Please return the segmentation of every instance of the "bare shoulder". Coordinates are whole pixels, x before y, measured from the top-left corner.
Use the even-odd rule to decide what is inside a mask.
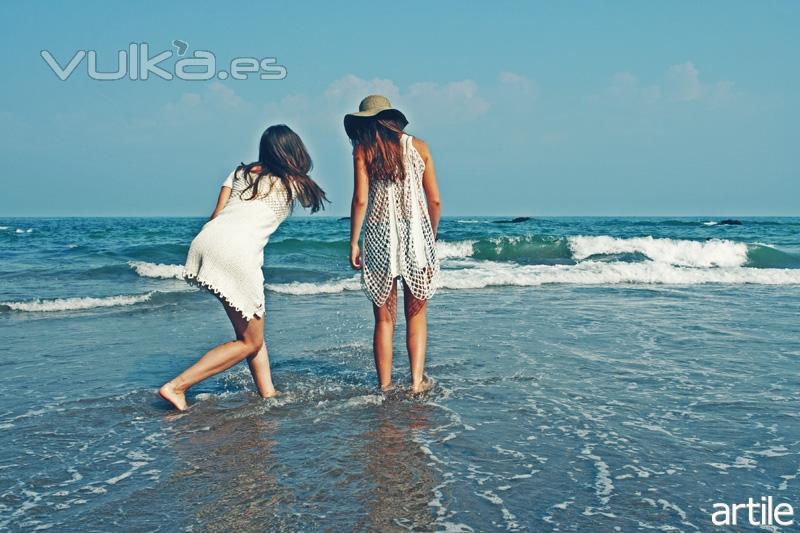
[[[412,137],[412,141],[414,146],[423,158],[423,159],[428,160],[431,156],[429,148],[427,143],[423,140],[416,137]]]

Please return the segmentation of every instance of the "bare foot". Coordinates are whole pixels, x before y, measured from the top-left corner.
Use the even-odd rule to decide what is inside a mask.
[[[175,391],[172,382],[168,382],[159,389],[159,394],[162,398],[170,403],[177,409],[180,411],[187,411],[187,405],[184,393],[182,393]]]
[[[420,383],[412,384],[412,388],[411,390],[413,394],[420,394],[428,391],[433,387],[434,381],[430,378],[425,375]]]
[[[381,392],[386,393],[395,390],[395,386],[393,382],[388,384],[380,387]]]
[[[283,395],[283,393],[275,389],[274,388],[271,392],[263,393],[259,393],[262,399],[274,398]]]

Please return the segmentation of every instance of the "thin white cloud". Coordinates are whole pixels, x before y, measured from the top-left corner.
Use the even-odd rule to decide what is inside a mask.
[[[635,102],[654,103],[660,101],[666,101],[683,103],[688,102],[703,102],[713,105],[719,105],[735,98],[734,83],[726,80],[707,82],[702,79],[699,70],[691,61],[669,66],[665,71],[662,78],[659,82],[650,84],[643,84],[635,74],[628,72],[619,72],[614,74],[605,92],[605,96],[614,100],[625,102]]]
[[[269,122],[287,122],[304,124],[308,127],[329,127],[341,129],[341,120],[345,113],[355,111],[361,99],[370,94],[384,94],[413,121],[415,117],[424,117],[425,123],[458,124],[486,115],[491,105],[476,82],[470,79],[440,83],[434,82],[415,82],[402,89],[392,80],[383,78],[363,79],[351,73],[333,81],[318,95],[298,93],[291,94],[274,101],[254,102],[239,95],[233,86],[215,81],[199,91],[188,91],[180,95],[178,99],[163,106],[152,122],[156,124],[167,122],[174,124],[219,118],[222,112],[242,118],[242,113],[247,113]],[[536,85],[530,80],[512,72],[504,72],[499,76],[498,87],[517,91],[532,101],[536,95]]]
[[[699,72],[692,62],[687,62],[670,66],[665,73],[665,85],[667,90],[667,94],[674,100],[679,101],[692,101],[701,99],[704,91],[699,76]]]
[[[415,114],[429,116],[432,120],[448,122],[460,122],[478,117],[486,113],[490,107],[488,102],[480,95],[478,86],[473,80],[465,80],[442,84],[427,82],[413,83],[401,98]]]
[[[536,98],[538,95],[538,87],[534,81],[522,75],[508,71],[500,72],[499,81],[502,88],[518,91],[520,94],[529,98]]]
[[[247,111],[253,106],[227,85],[214,81],[201,92],[190,91],[182,93],[176,101],[167,103],[161,108],[159,115],[173,121],[178,121],[190,119],[197,119],[214,115],[220,112]]]
[[[661,88],[657,85],[650,85],[646,86],[642,85],[638,77],[630,72],[618,72],[613,76],[610,84],[606,92],[611,97],[616,100],[625,101],[642,101],[647,103],[651,103],[657,101],[661,98],[662,92]]]
[[[477,117],[487,112],[489,104],[481,95],[478,85],[472,80],[464,80],[445,83],[427,82],[412,83],[406,90],[401,90],[393,80],[379,78],[363,79],[351,73],[332,82],[324,92],[324,98],[333,111],[342,114],[356,110],[361,99],[370,94],[381,94],[390,99],[394,105],[403,110],[407,115],[425,116],[436,122],[459,122]]]
[[[400,90],[392,80],[376,78],[366,80],[352,74],[347,75],[332,82],[325,90],[324,95],[327,100],[334,102],[341,102],[345,101],[351,104],[354,99],[357,103],[364,97],[371,94],[381,94],[390,99],[395,99],[400,94]]]
[[[230,109],[240,108],[246,105],[245,100],[229,87],[219,82],[215,81],[209,85],[207,98],[219,103],[222,107]]]

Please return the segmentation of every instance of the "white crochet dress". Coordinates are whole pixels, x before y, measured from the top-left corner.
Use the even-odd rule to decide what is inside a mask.
[[[226,302],[247,320],[264,315],[264,280],[262,270],[265,247],[271,235],[292,211],[287,192],[280,179],[268,176],[262,178],[259,194],[255,199],[249,201],[252,189],[241,195],[249,183],[242,171],[233,171],[222,185],[232,188],[229,200],[219,214],[207,223],[191,243],[183,273],[185,280],[191,284],[207,289]]]
[[[400,140],[402,146],[405,171],[404,180],[398,181],[369,177],[369,198],[364,231],[364,251],[362,277],[362,287],[371,300],[379,307],[386,303],[396,278],[400,277],[417,299],[428,300],[436,291],[440,267],[423,187],[422,178],[425,168],[424,161],[414,146],[412,136],[403,134]]]

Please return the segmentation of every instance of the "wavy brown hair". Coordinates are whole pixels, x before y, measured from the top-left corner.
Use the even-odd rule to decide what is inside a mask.
[[[279,178],[287,191],[290,203],[299,202],[303,207],[308,208],[314,213],[324,208],[324,202],[329,202],[324,191],[308,176],[314,164],[304,144],[299,136],[285,124],[271,126],[264,131],[260,140],[258,161],[247,164],[242,163],[237,169],[237,173],[242,170],[248,182],[247,186],[241,193],[242,199],[251,200],[262,195],[259,188],[264,177],[269,175]],[[251,193],[248,198],[243,198],[247,192]],[[265,194],[269,194],[274,183]]]
[[[400,140],[404,125],[400,120],[394,118],[360,117],[352,129],[350,139],[355,151],[360,150],[365,160],[367,171],[370,178],[397,181],[401,181],[405,174],[402,150]]]

